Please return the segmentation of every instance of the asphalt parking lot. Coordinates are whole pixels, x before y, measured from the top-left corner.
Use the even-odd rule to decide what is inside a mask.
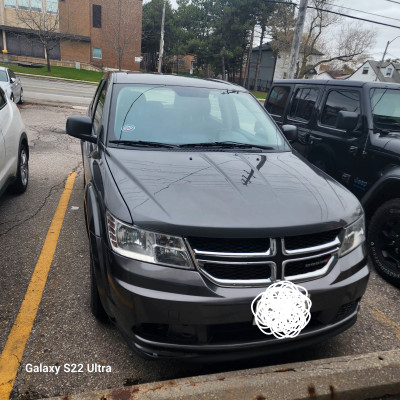
[[[18,313],[33,272],[37,262],[66,181],[71,172],[76,172],[76,177],[40,306],[22,357],[11,395],[12,399],[31,399],[72,394],[100,389],[255,367],[396,349],[400,349],[400,315],[398,311],[400,291],[372,272],[367,292],[362,301],[359,319],[355,326],[342,334],[326,342],[295,352],[262,359],[215,364],[186,363],[174,361],[145,361],[135,355],[128,347],[114,326],[98,323],[89,311],[89,263],[88,246],[83,213],[83,182],[79,142],[65,135],[65,123],[67,116],[74,114],[86,114],[84,108],[47,107],[28,104],[22,107],[21,113],[27,128],[30,145],[30,183],[26,193],[18,197],[6,194],[0,198],[0,350],[4,348]],[[52,372],[31,372],[31,366],[55,366]],[[60,367],[59,373],[55,373],[56,367]]]

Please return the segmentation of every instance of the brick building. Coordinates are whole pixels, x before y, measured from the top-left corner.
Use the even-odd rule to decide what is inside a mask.
[[[53,18],[56,23],[56,46],[48,53],[54,64],[67,65],[77,62],[102,68],[119,68],[131,70],[139,70],[141,50],[142,9],[142,0],[0,0],[0,51],[7,50],[7,54],[12,58],[40,62],[45,58],[45,50],[37,38],[21,19],[21,15],[36,15],[40,13],[44,14],[49,21]]]

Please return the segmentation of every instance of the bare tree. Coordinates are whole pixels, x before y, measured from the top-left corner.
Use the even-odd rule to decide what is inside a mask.
[[[27,10],[16,8],[16,15],[18,19],[22,23],[29,34],[38,39],[39,42],[43,45],[45,52],[45,56],[47,63],[47,67],[48,71],[51,71],[50,57],[50,53],[54,48],[58,46],[62,35],[59,32],[59,11],[55,12],[49,13],[44,10],[40,12],[35,11],[31,8]]]
[[[296,77],[303,77],[308,71],[316,68],[321,64],[326,64],[334,61],[338,61],[350,63],[355,62],[366,57],[366,52],[373,44],[375,40],[375,31],[363,28],[360,24],[354,23],[346,23],[343,17],[322,11],[322,9],[329,10],[331,6],[327,4],[327,0],[313,0],[312,4],[317,9],[310,13],[310,18],[307,30],[303,36],[303,56],[298,65]],[[312,58],[315,49],[324,54],[317,60]]]
[[[124,57],[134,54],[135,50],[135,42],[141,41],[141,27],[131,22],[137,19],[136,11],[132,4],[132,0],[114,0],[111,5],[107,9],[107,21],[105,25],[105,29],[107,33],[106,38],[106,45],[116,56],[118,63],[118,69],[121,70],[122,68]]]
[[[321,10],[330,10],[333,0],[312,0],[309,5],[315,8],[307,10],[307,20],[305,29],[303,33],[301,52],[297,65],[296,76],[298,78],[304,77],[308,71],[312,70],[322,64],[327,64],[334,61],[338,62],[355,63],[361,59],[365,59],[367,55],[367,51],[373,44],[375,40],[375,34],[374,30],[365,28],[361,25],[356,23],[348,23],[344,17],[326,12]],[[274,50],[281,53],[290,51],[293,34],[294,17],[292,21],[283,11],[280,15],[280,21],[275,27],[271,29],[271,35],[274,40],[272,44]],[[317,51],[323,54],[318,57],[314,56]]]

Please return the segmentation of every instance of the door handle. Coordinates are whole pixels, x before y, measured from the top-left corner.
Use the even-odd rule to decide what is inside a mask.
[[[349,152],[355,156],[357,155],[358,151],[358,147],[354,146],[350,146],[349,148]]]
[[[309,138],[312,145],[315,142],[320,142],[324,139],[314,136],[315,135],[310,135]]]

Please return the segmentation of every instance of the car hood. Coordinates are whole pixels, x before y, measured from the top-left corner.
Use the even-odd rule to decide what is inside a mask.
[[[291,152],[270,153],[194,152],[164,151],[142,151],[108,148],[106,157],[110,170],[131,214],[134,224],[140,227],[172,234],[223,237],[282,235],[292,235],[318,232],[342,227],[356,220],[362,213],[361,205],[353,195],[321,171],[307,163]]]

